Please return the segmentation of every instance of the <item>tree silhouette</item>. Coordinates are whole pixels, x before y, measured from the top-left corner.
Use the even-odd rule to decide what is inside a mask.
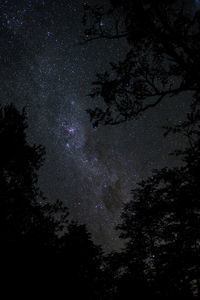
[[[52,205],[45,204],[46,200],[37,186],[38,177],[37,172],[43,161],[44,151],[43,147],[28,144],[25,131],[27,127],[25,110],[21,115],[12,104],[0,109],[0,139],[1,143],[0,154],[0,225],[1,247],[1,265],[4,272],[4,277],[8,276],[9,282],[18,280],[28,285],[36,275],[39,281],[46,272],[47,267],[50,263],[49,259],[55,252],[57,245],[57,232],[62,229],[62,224],[54,218],[53,214],[55,215],[59,209],[60,203],[58,202]],[[64,208],[62,213],[66,214]]]
[[[61,276],[59,280],[61,282],[65,282],[65,285],[62,285],[72,294],[75,299],[79,299],[80,297],[84,297],[87,299],[101,299],[100,293],[102,293],[103,282],[103,278],[101,269],[102,259],[102,252],[101,247],[97,246],[92,242],[91,237],[87,230],[85,225],[79,225],[75,222],[70,222],[67,229],[67,233],[60,238],[60,246],[58,255],[61,268],[60,273]],[[65,275],[63,278],[63,273]]]
[[[30,145],[27,141],[26,133],[25,131],[27,127],[25,109],[21,114],[12,104],[0,109],[0,139],[1,143],[0,152],[0,222],[1,254],[0,258],[1,264],[1,272],[7,289],[7,293],[13,290],[16,296],[17,290],[21,293],[27,290],[31,293],[37,295],[52,295],[61,296],[64,292],[68,298],[70,294],[74,295],[74,299],[81,297],[85,297],[88,299],[101,299],[103,283],[103,278],[101,269],[102,259],[102,253],[101,248],[93,243],[85,225],[79,225],[74,222],[68,222],[68,211],[58,199],[53,203],[49,203],[40,190],[37,185],[38,178],[37,171],[43,162],[44,150],[43,146]],[[9,285],[13,289],[8,289]]]
[[[199,156],[200,152],[199,127],[199,114],[192,120],[191,114],[187,125],[193,128],[190,132],[192,136],[192,144],[183,151],[176,151],[175,155],[182,155],[183,166],[170,169],[166,168],[159,170],[155,170],[152,176],[138,184],[138,187],[133,190],[133,199],[129,203],[125,204],[122,216],[122,221],[117,228],[121,233],[121,238],[125,239],[126,243],[124,254],[124,263],[125,277],[128,273],[132,279],[132,284],[134,284],[135,276],[146,284],[146,290],[155,296],[167,299],[175,296],[188,298],[200,295],[200,270],[199,266],[200,260],[200,202],[199,177],[200,165]]]
[[[106,10],[101,6],[91,6],[85,5],[85,12],[83,18],[83,23],[86,28],[83,43],[104,38],[107,39],[119,39],[119,46],[123,38],[129,43],[129,50],[125,58],[117,63],[111,63],[111,71],[100,74],[97,74],[97,79],[93,82],[94,88],[89,95],[94,99],[103,98],[103,104],[93,109],[87,109],[94,127],[100,124],[109,124],[113,125],[130,120],[140,115],[145,111],[156,106],[166,97],[174,97],[187,91],[191,92],[191,103],[196,106],[199,101],[199,83],[200,41],[199,37],[200,33],[200,15],[197,4],[193,1],[180,0],[164,1],[158,1],[150,0],[142,1],[138,0],[114,1],[110,0],[110,9]]]
[[[190,95],[191,112],[183,123],[172,128],[166,128],[166,133],[182,131],[188,139],[189,147],[184,151],[175,151],[175,155],[181,155],[185,166],[169,169],[155,170],[153,176],[139,183],[137,188],[133,192],[133,200],[125,205],[122,215],[122,223],[117,227],[126,243],[125,251],[119,255],[110,255],[107,260],[108,274],[113,272],[112,291],[116,291],[116,297],[121,298],[132,291],[131,297],[142,294],[157,297],[167,298],[175,296],[185,298],[199,296],[200,290],[200,272],[199,263],[200,245],[199,216],[200,212],[199,199],[199,132],[199,65],[200,59],[199,28],[200,20],[199,5],[194,1],[181,0],[161,1],[148,0],[144,1],[114,1],[110,0],[111,7],[107,10],[99,6],[85,6],[83,22],[86,28],[83,43],[104,38],[112,40],[117,39],[125,39],[129,44],[129,50],[125,58],[117,63],[111,63],[111,71],[96,75],[97,79],[93,82],[94,88],[89,95],[93,100],[103,98],[102,106],[87,110],[95,127],[101,124],[115,125],[137,117],[147,110],[156,106],[167,97],[175,97],[187,91]]]

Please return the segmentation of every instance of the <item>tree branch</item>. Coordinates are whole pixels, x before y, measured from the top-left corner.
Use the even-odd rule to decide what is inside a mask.
[[[113,35],[101,34],[101,35],[89,38],[88,38],[82,42],[79,43],[79,45],[84,45],[88,43],[89,42],[96,40],[105,39],[109,39],[111,40],[123,38],[127,37],[127,33],[120,33],[122,34]]]

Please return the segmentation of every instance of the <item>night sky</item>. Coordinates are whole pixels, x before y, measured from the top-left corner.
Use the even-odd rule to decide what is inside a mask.
[[[92,106],[92,101],[87,95],[90,91],[92,82],[97,72],[109,70],[109,61],[116,62],[123,59],[129,46],[125,40],[115,41],[108,40],[94,41],[81,46],[80,44],[84,29],[81,23],[84,3],[95,4],[103,1],[60,0],[56,1],[36,0],[0,0],[0,102],[4,104],[12,102],[20,109],[25,106],[28,117],[28,138],[31,143],[41,144],[46,147],[46,159],[39,175],[39,183],[42,190],[50,202],[60,198],[69,209],[71,217],[82,223],[86,223],[95,241],[103,246],[105,250],[119,249],[120,242],[113,228],[119,221],[119,216],[123,203],[129,200],[131,196],[131,191],[135,186],[136,182],[151,174],[152,169],[179,164],[176,158],[168,155],[173,149],[184,146],[184,140],[176,136],[163,137],[162,125],[172,125],[181,121],[185,116],[188,106],[187,96],[175,99],[167,99],[158,107],[146,113],[140,119],[131,121],[117,126],[104,126],[94,129],[85,110]]]

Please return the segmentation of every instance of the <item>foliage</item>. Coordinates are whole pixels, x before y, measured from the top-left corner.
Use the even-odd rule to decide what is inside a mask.
[[[147,285],[148,289],[156,295],[167,299],[172,296],[183,297],[191,297],[200,293],[200,270],[199,266],[200,258],[200,207],[199,172],[200,170],[199,157],[200,144],[197,138],[193,143],[193,148],[189,147],[181,153],[185,165],[178,168],[155,170],[153,176],[139,183],[137,188],[133,189],[133,199],[125,205],[122,215],[122,222],[117,227],[121,234],[121,238],[126,239],[126,245],[124,255],[125,259],[124,264],[128,273],[137,273],[139,277],[143,278]]]
[[[110,289],[111,299],[151,297],[166,299],[173,297],[189,299],[200,295],[200,229],[199,156],[200,152],[199,127],[199,83],[200,15],[197,4],[193,1],[178,0],[166,1],[156,1],[152,0],[140,1],[114,1],[110,0],[110,9],[86,6],[83,22],[86,28],[83,43],[101,39],[119,39],[119,45],[126,40],[129,45],[129,50],[125,58],[117,63],[111,63],[111,72],[97,74],[97,79],[93,82],[94,88],[89,95],[94,100],[103,99],[102,106],[87,110],[95,127],[100,124],[109,125],[115,125],[137,117],[147,110],[156,106],[166,98],[184,94],[187,90],[191,108],[186,120],[174,127],[165,127],[165,134],[181,132],[187,137],[188,147],[184,150],[176,150],[172,155],[181,156],[184,165],[180,167],[155,170],[152,176],[145,180],[141,181],[133,191],[133,199],[125,204],[121,217],[121,222],[117,227],[120,233],[120,237],[125,240],[125,247],[122,253],[112,253],[104,260],[106,264],[105,268],[107,276],[111,278]]]
[[[1,247],[1,273],[3,274],[5,285],[13,286],[15,292],[20,289],[20,294],[27,289],[33,293],[44,292],[46,295],[54,293],[58,296],[64,292],[68,294],[73,293],[75,298],[84,297],[88,299],[99,299],[99,295],[103,280],[102,278],[101,265],[102,255],[101,248],[93,243],[85,225],[79,225],[74,222],[68,222],[68,209],[58,200],[53,203],[49,203],[40,190],[37,185],[38,177],[37,172],[39,168],[44,160],[44,149],[42,146],[30,145],[27,141],[26,133],[25,131],[27,127],[25,109],[21,114],[12,104],[0,109],[0,139],[1,143],[0,152],[0,225]]]
[[[145,111],[157,105],[166,97],[173,97],[187,91],[191,92],[192,104],[199,103],[199,67],[200,57],[199,53],[200,45],[200,14],[194,1],[155,1],[151,0],[143,1],[127,1],[110,1],[111,8],[107,9],[85,6],[84,23],[86,27],[85,35],[83,43],[104,38],[107,39],[119,39],[119,46],[122,38],[127,40],[129,44],[129,50],[125,58],[117,63],[111,63],[112,71],[109,73],[97,74],[97,80],[93,82],[94,88],[89,95],[93,99],[102,98],[104,105],[91,109],[87,109],[94,127],[99,124],[112,125],[130,120],[140,115]],[[105,19],[104,26],[100,26]],[[100,9],[101,13],[97,13]]]

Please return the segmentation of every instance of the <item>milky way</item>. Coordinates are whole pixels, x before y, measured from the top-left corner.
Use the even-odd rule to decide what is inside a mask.
[[[96,130],[92,128],[85,110],[92,105],[91,100],[86,96],[89,92],[96,73],[107,69],[109,61],[117,61],[123,58],[128,47],[126,41],[100,41],[82,46],[79,44],[83,30],[81,23],[83,1],[22,1],[2,1],[1,22],[1,33],[8,29],[10,34],[1,37],[1,49],[5,49],[1,57],[0,80],[1,78],[0,95],[2,104],[14,102],[19,109],[26,105],[29,126],[28,137],[31,143],[42,144],[46,147],[46,161],[40,172],[40,185],[49,201],[59,198],[68,206],[72,217],[87,224],[96,242],[101,243],[106,250],[120,247],[120,242],[113,228],[118,222],[122,204],[130,199],[130,191],[135,186],[136,182],[150,174],[151,169],[175,163],[174,158],[167,155],[170,150],[179,145],[182,141],[175,137],[163,139],[161,125],[172,125],[175,120],[180,119],[184,116],[184,101],[173,100],[173,108],[170,101],[163,103],[153,111],[146,114],[140,119],[115,127],[101,127]]]

